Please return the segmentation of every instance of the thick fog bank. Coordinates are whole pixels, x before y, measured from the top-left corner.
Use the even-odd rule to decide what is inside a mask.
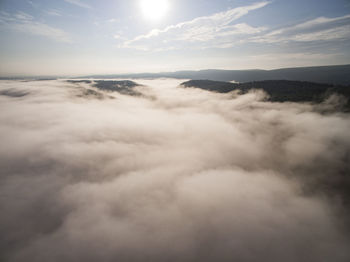
[[[337,107],[337,99],[333,98],[320,105],[265,102],[263,92],[257,91],[242,95],[235,93],[221,94],[195,89],[177,88],[183,80],[137,80],[143,86],[133,86],[132,92],[119,93],[99,89],[91,82],[43,81],[0,81],[0,260],[8,262],[87,261],[293,261],[350,261],[349,217],[350,115],[330,110]]]

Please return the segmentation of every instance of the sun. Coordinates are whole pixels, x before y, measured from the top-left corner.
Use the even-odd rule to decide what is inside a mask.
[[[167,13],[170,7],[169,1],[167,0],[140,0],[140,6],[143,14],[145,18],[150,20],[157,21],[163,18]]]

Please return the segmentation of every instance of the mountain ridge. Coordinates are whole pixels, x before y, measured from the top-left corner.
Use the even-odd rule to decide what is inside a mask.
[[[239,82],[250,82],[255,81],[276,80],[303,81],[311,82],[332,84],[335,85],[350,85],[350,64],[345,65],[320,66],[306,67],[285,68],[269,70],[256,69],[242,70],[230,70],[210,69],[194,71],[179,71],[171,72],[149,73],[125,74],[97,75],[89,75],[80,78],[99,78],[103,79],[120,78],[131,78],[135,79],[146,78],[171,78],[196,80],[205,79],[215,81],[224,81],[228,82],[232,81]]]

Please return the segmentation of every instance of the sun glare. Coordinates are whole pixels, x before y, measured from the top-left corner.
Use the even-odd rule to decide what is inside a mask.
[[[156,21],[161,19],[165,16],[168,11],[170,6],[168,0],[141,0],[140,3],[141,9],[144,16],[146,18],[150,20]]]

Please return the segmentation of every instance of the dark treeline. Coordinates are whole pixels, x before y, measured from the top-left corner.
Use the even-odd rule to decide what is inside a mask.
[[[345,97],[349,100],[350,96],[350,86],[345,86],[307,82],[298,81],[276,80],[259,81],[243,83],[235,83],[207,80],[193,80],[182,83],[182,86],[187,87],[192,87],[222,93],[230,92],[235,90],[239,90],[243,93],[246,93],[254,89],[263,89],[269,96],[269,101],[276,102],[314,102],[318,103],[323,101],[333,93],[341,95]],[[348,100],[346,107],[350,109],[350,104]]]

